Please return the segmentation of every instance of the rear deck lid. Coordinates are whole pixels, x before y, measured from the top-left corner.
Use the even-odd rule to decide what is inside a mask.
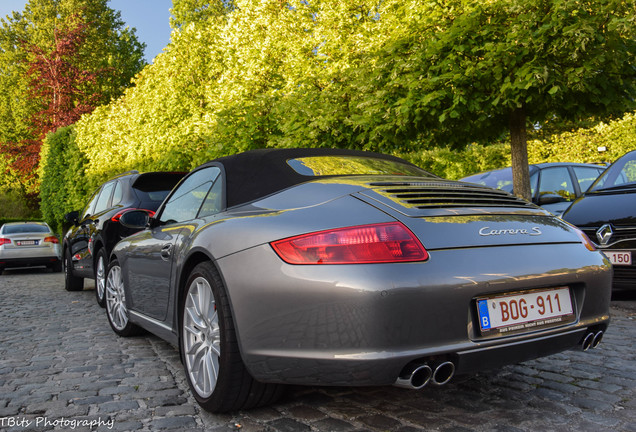
[[[472,184],[442,180],[416,181],[378,181],[368,183],[369,189],[359,193],[359,197],[372,205],[381,208],[406,224],[420,239],[428,249],[471,247],[547,243],[580,243],[581,239],[574,229],[568,224],[533,204],[503,191]]]

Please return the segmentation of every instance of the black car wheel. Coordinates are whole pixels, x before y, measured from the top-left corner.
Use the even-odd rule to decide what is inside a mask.
[[[95,264],[95,290],[97,303],[102,307],[105,307],[105,293],[106,273],[107,269],[106,260],[106,256],[105,252],[102,247],[98,252],[96,257]]]
[[[141,333],[141,328],[130,322],[127,306],[122,271],[117,260],[115,260],[109,265],[105,283],[105,297],[107,316],[111,327],[116,334],[124,337],[133,336]]]
[[[185,296],[182,301],[180,335],[180,346],[187,379],[190,387],[198,403],[207,410],[213,412],[225,412],[251,408],[271,403],[278,399],[282,391],[282,385],[266,384],[254,380],[245,367],[241,358],[228,299],[221,278],[212,263],[205,262],[196,266],[191,273],[186,285]]]
[[[64,255],[64,264],[65,286],[66,291],[79,291],[83,290],[84,284],[84,279],[79,277],[74,276],[72,273],[72,268],[71,253],[67,250]]]

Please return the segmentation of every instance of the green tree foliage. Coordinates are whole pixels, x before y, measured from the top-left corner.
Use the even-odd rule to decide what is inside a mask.
[[[597,115],[620,115],[633,106],[636,88],[633,64],[636,58],[634,1],[612,0],[584,1],[508,0],[473,1],[457,0],[418,8],[407,2],[395,8],[407,19],[409,32],[402,37],[392,38],[384,44],[373,71],[361,74],[369,84],[360,105],[372,106],[377,115],[367,128],[370,137],[392,130],[379,114],[389,111],[397,113],[407,127],[395,139],[406,139],[415,132],[425,133],[436,142],[444,142],[456,146],[471,140],[494,140],[508,132],[511,140],[513,168],[525,167],[524,179],[516,175],[516,190],[529,192],[525,146],[527,125],[553,118],[579,119]],[[428,7],[428,18],[422,17]]]
[[[19,144],[5,144],[0,146],[11,158],[11,166],[21,176],[21,184],[30,189],[36,181],[37,167],[39,162],[41,143],[47,133],[75,122],[84,114],[93,110],[96,101],[100,95],[95,93],[89,94],[84,93],[96,82],[97,73],[88,71],[79,70],[73,64],[73,60],[77,57],[78,49],[85,41],[87,25],[79,21],[66,28],[54,29],[55,44],[50,53],[35,45],[26,47],[31,58],[27,72],[29,79],[29,97],[33,100],[46,102],[46,106],[31,117],[31,133],[35,138],[22,140]]]
[[[134,79],[134,86],[126,90],[123,96],[83,117],[74,127],[73,144],[87,161],[84,167],[88,182],[95,187],[110,176],[126,170],[185,170],[216,157],[260,147],[331,147],[358,148],[402,155],[435,173],[455,178],[502,164],[511,164],[511,153],[504,145],[484,146],[492,142],[507,142],[511,133],[511,118],[516,118],[518,137],[527,125],[563,124],[581,117],[616,115],[629,110],[634,98],[634,0],[450,0],[442,2],[407,0],[310,1],[250,0],[174,0],[172,41],[167,48]]]
[[[42,182],[40,194],[42,216],[56,232],[62,232],[63,215],[70,211],[80,209],[86,204],[84,201],[86,196],[91,193],[95,185],[85,181],[83,170],[88,161],[75,143],[76,135],[72,126],[59,128],[55,133],[49,134],[42,148],[42,161],[39,171]]]
[[[173,7],[171,11],[172,16],[170,21],[173,28],[180,28],[195,23],[204,23],[210,18],[225,14],[231,11],[234,7],[234,0],[173,0]]]
[[[529,159],[531,163],[567,161],[588,163],[597,162],[613,162],[625,153],[636,149],[636,112],[626,113],[623,118],[605,123],[601,122],[593,126],[580,128],[547,137],[543,139],[530,140],[528,145],[529,151]]]
[[[61,125],[73,122],[84,112],[88,112],[95,104],[105,104],[121,94],[132,78],[144,65],[143,56],[144,44],[139,43],[133,30],[125,28],[119,13],[107,7],[107,0],[29,0],[24,11],[2,19],[0,29],[0,89],[4,96],[0,106],[0,139],[5,155],[10,155],[12,167],[19,169],[8,172],[24,185],[26,177],[33,176],[27,187],[30,191],[37,190],[37,180],[34,175],[40,143],[46,133]],[[48,113],[48,120],[43,122],[42,114]],[[60,116],[67,116],[63,122]]]

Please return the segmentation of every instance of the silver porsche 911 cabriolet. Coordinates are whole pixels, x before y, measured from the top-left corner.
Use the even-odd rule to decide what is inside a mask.
[[[219,158],[195,169],[177,185],[152,218],[134,209],[120,218],[123,225],[144,230],[119,242],[112,252],[107,278],[107,316],[115,333],[126,337],[143,328],[179,347],[189,383],[197,401],[207,410],[220,413],[272,403],[280,395],[282,384],[363,386],[392,384],[413,389],[447,382],[454,376],[536,358],[576,347],[596,348],[609,323],[611,265],[581,231],[530,203],[499,190],[442,179],[398,158],[373,153],[326,149],[268,149]]]

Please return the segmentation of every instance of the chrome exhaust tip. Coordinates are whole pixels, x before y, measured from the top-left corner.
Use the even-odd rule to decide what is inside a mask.
[[[600,343],[601,343],[604,333],[603,331],[598,331],[595,335],[594,333],[593,342],[592,340],[591,348],[597,348]]]
[[[594,333],[589,332],[585,337],[580,345],[582,350],[585,351],[589,350],[592,346],[594,341]]]
[[[422,388],[428,384],[433,374],[431,367],[425,364],[405,368],[403,372],[394,384],[394,386],[411,389],[418,390]]]
[[[432,383],[438,386],[441,386],[446,384],[451,380],[454,375],[455,371],[455,364],[449,361],[445,361],[437,365],[434,370],[431,380]]]

